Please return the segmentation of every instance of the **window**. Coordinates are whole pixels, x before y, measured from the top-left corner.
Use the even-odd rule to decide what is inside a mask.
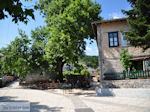
[[[110,32],[108,33],[109,41],[109,47],[115,47],[119,46],[118,33],[119,32]]]
[[[126,47],[128,43],[127,42],[125,35],[125,32],[122,32],[122,34],[121,43],[122,47]]]

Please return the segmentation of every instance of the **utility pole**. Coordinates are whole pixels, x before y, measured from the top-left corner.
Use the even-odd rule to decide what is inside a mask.
[[[103,79],[103,61],[102,48],[102,40],[101,36],[102,38],[101,33],[101,28],[99,29],[97,29],[97,38],[96,36],[97,40],[97,43],[99,55],[98,58],[99,64],[100,74],[100,78],[99,79],[101,83]],[[96,26],[97,28],[97,24],[95,24]]]
[[[100,74],[100,80],[102,83],[103,77],[103,61],[102,48],[102,40],[101,31],[101,27],[98,33],[99,33],[99,34],[97,38],[98,40],[98,44],[99,54],[99,60]],[[98,38],[98,37],[99,37],[100,38]]]

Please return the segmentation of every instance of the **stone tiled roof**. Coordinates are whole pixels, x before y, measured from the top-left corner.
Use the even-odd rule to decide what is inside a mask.
[[[107,20],[96,21],[92,22],[92,24],[96,24],[105,23],[115,22],[122,21],[127,21],[127,18],[119,18],[115,19],[111,19]]]
[[[91,23],[93,32],[97,40],[97,24],[110,23],[114,22],[118,22],[121,21],[119,22],[123,21],[127,21],[127,18],[120,18],[116,19],[104,20],[95,21]]]

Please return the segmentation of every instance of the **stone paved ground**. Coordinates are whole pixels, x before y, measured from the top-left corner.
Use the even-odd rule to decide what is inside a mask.
[[[13,101],[17,102],[20,101],[22,102],[27,101],[31,103],[31,112],[74,112],[74,108],[72,107],[74,107],[71,101],[72,100],[70,100],[64,96],[55,94],[53,94],[38,90],[21,89],[1,89],[0,92],[0,100],[1,102],[5,101],[10,102],[15,102]]]
[[[11,88],[8,87],[3,89],[0,89],[0,100],[1,102],[6,101],[27,101],[31,103],[31,112],[150,112],[150,99],[139,98],[111,97],[98,97],[96,96],[94,91],[73,90],[70,92],[65,92],[61,90],[48,90],[44,91],[40,90],[22,89],[17,89],[16,84],[14,84],[15,86],[11,86]]]

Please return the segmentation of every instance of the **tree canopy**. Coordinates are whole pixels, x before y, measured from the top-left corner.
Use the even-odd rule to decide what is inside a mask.
[[[28,17],[32,17],[30,18],[34,19],[34,13],[33,15],[34,10],[31,8],[27,8],[23,7],[23,5],[21,1],[22,0],[0,0],[0,19],[4,19],[8,17],[9,16],[13,17],[12,18],[12,22],[13,21],[16,23],[19,21],[27,23],[28,19]],[[27,1],[29,0],[25,0]]]
[[[130,29],[128,33],[127,31],[127,38],[130,42],[132,45],[141,47],[145,49],[150,48],[150,0],[128,0],[128,1],[131,5],[132,9],[128,11],[123,11],[128,17],[128,22],[130,26]]]
[[[31,37],[32,45],[31,43],[30,54],[31,58],[30,61],[30,65],[33,71],[37,70],[46,71],[48,70],[49,66],[48,62],[47,61],[44,57],[45,53],[45,47],[47,43],[47,40],[49,33],[45,27],[39,27],[41,28],[37,28],[31,32]]]
[[[29,45],[30,41],[27,36],[23,31],[19,31],[19,35],[21,36],[15,38],[15,40],[10,43],[6,48],[2,48],[0,51],[0,53],[2,53],[4,55],[0,61],[1,67],[1,72],[5,73],[4,74],[8,73],[9,74],[14,74],[21,75],[23,76],[27,74],[30,68],[29,65],[29,54],[28,56],[29,49]]]
[[[93,33],[91,27],[91,22],[96,20],[100,20],[99,14],[101,10],[100,9],[100,5],[96,3],[91,0],[56,0],[50,0],[52,1],[46,0],[40,0],[39,6],[44,13],[45,15],[47,26],[49,30],[50,34],[50,39],[49,37],[48,42],[45,49],[46,53],[46,57],[49,61],[50,64],[53,65],[53,70],[57,71],[60,78],[62,75],[62,68],[65,62],[66,63],[77,63],[80,55],[84,54],[85,46],[86,45],[85,38],[93,38]]]
[[[0,60],[0,66],[1,64],[0,70],[1,74],[13,74],[23,77],[31,73],[36,71],[43,72],[47,72],[49,67],[48,61],[44,58],[45,52],[44,47],[46,43],[47,42],[43,40],[46,40],[48,33],[45,33],[46,31],[44,27],[40,27],[42,28],[38,28],[33,31],[32,31],[30,40],[29,37],[21,30],[19,30],[19,36],[16,37],[7,47],[3,48],[0,49],[0,53],[4,54]]]
[[[40,0],[38,5],[40,9],[45,15],[46,23],[45,27],[40,27],[31,32],[31,38],[29,39],[27,35],[21,31],[19,36],[13,41],[7,47],[0,50],[0,53],[4,54],[4,56],[0,62],[2,66],[1,70],[7,73],[27,74],[38,69],[43,70],[51,70],[55,74],[56,78],[62,81],[63,77],[62,71],[64,63],[68,63],[76,65],[80,56],[84,54],[86,44],[85,39],[93,39],[94,37],[91,26],[91,22],[97,20],[101,20],[99,14],[101,11],[100,5],[90,0]],[[19,0],[13,2],[16,2],[15,4],[20,3]],[[14,20],[16,23],[18,20]],[[22,4],[19,5],[22,6]]]

